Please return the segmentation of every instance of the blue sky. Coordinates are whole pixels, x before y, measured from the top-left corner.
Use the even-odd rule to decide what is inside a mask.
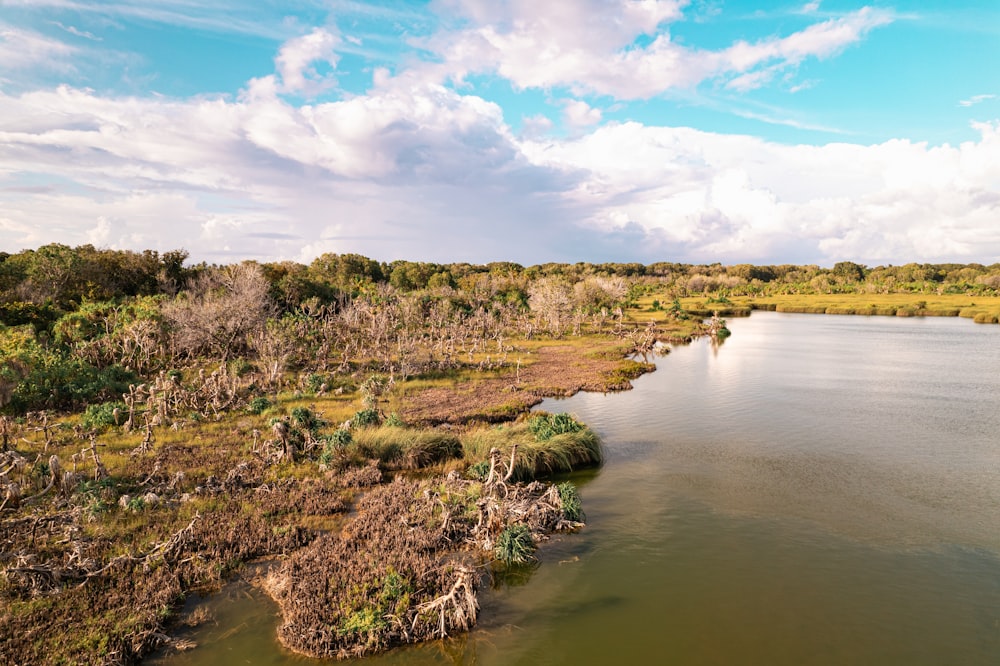
[[[769,3],[727,0],[581,0],[553,3],[518,0],[207,2],[191,0],[0,0],[0,249],[14,251],[50,242],[132,249],[187,249],[197,261],[310,260],[323,252],[359,252],[376,258],[442,261],[673,261],[831,264],[846,258],[871,265],[912,261],[1000,262],[1000,4],[994,2],[836,1]]]

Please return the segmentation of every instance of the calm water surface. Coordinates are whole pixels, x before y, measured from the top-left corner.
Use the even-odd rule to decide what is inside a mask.
[[[729,322],[734,335],[718,348],[703,339],[657,360],[658,371],[636,381],[634,392],[581,395],[540,405],[543,410],[572,412],[603,435],[607,461],[600,470],[576,474],[589,525],[581,534],[560,537],[540,550],[540,563],[521,585],[506,585],[486,595],[480,627],[469,636],[438,644],[402,650],[360,663],[373,665],[674,663],[681,664],[999,664],[1000,652],[1000,328],[960,320],[759,313]],[[162,664],[317,664],[282,652],[273,642],[274,608],[239,586],[220,596],[216,623],[195,637],[204,647]]]

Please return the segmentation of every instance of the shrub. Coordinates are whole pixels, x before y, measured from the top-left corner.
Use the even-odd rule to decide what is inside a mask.
[[[316,373],[313,373],[308,375],[305,381],[305,386],[308,391],[314,394],[320,393],[328,384],[327,378],[320,374]]]
[[[303,407],[295,407],[291,413],[291,419],[294,424],[300,428],[304,429],[314,434],[323,426],[326,424],[324,420],[307,408]]]
[[[263,396],[257,396],[250,401],[246,410],[252,414],[259,415],[272,406],[271,400]]]
[[[367,408],[356,412],[352,419],[352,425],[355,427],[361,427],[378,426],[381,422],[381,415],[377,408]]]
[[[120,425],[127,417],[128,409],[124,403],[117,401],[89,405],[84,412],[81,423],[85,430],[91,430],[102,431],[110,427]],[[115,410],[119,411],[116,419]]]
[[[328,438],[328,443],[340,448],[348,446],[352,443],[353,439],[350,431],[345,428],[337,428]]]
[[[495,558],[507,565],[527,563],[533,556],[535,546],[529,527],[521,522],[504,529],[497,539],[494,549]]]
[[[486,480],[490,467],[490,461],[484,460],[485,461],[480,461],[469,466],[466,471],[466,477],[475,480],[482,481]]]

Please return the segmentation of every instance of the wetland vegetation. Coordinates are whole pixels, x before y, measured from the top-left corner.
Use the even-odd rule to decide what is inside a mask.
[[[660,343],[728,332],[721,318],[760,309],[906,315],[959,315],[994,323],[1000,313],[1000,266],[920,265],[870,268],[844,262],[829,270],[811,266],[581,264],[565,265],[383,263],[355,255],[324,255],[310,264],[186,265],[186,252],[138,253],[52,245],[0,258],[0,654],[15,663],[135,663],[157,646],[187,647],[170,637],[172,628],[200,618],[179,613],[187,595],[211,591],[251,560],[267,561],[258,582],[282,607],[279,640],[294,650],[316,656],[353,656],[466,630],[478,619],[477,588],[485,572],[524,560],[553,531],[579,529],[585,511],[573,486],[546,481],[558,472],[601,464],[602,448],[595,433],[570,416],[527,413],[545,397],[627,389],[631,380],[654,367],[643,359]]]

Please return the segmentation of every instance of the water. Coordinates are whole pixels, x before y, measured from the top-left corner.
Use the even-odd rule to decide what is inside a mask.
[[[481,626],[466,638],[399,651],[365,661],[364,665],[677,663],[682,664],[1000,664],[1000,326],[976,326],[967,320],[756,313],[729,323],[734,335],[717,348],[704,339],[658,360],[658,371],[635,381],[635,391],[618,394],[583,394],[542,404],[542,409],[575,413],[605,438],[607,462],[600,470],[575,474],[589,519],[584,532],[556,539],[541,549],[541,562],[524,586],[505,586],[485,596]],[[243,649],[238,634],[227,641],[209,637],[212,652],[195,651],[169,663],[305,663],[274,648]],[[229,620],[254,635],[273,630],[273,623]]]

